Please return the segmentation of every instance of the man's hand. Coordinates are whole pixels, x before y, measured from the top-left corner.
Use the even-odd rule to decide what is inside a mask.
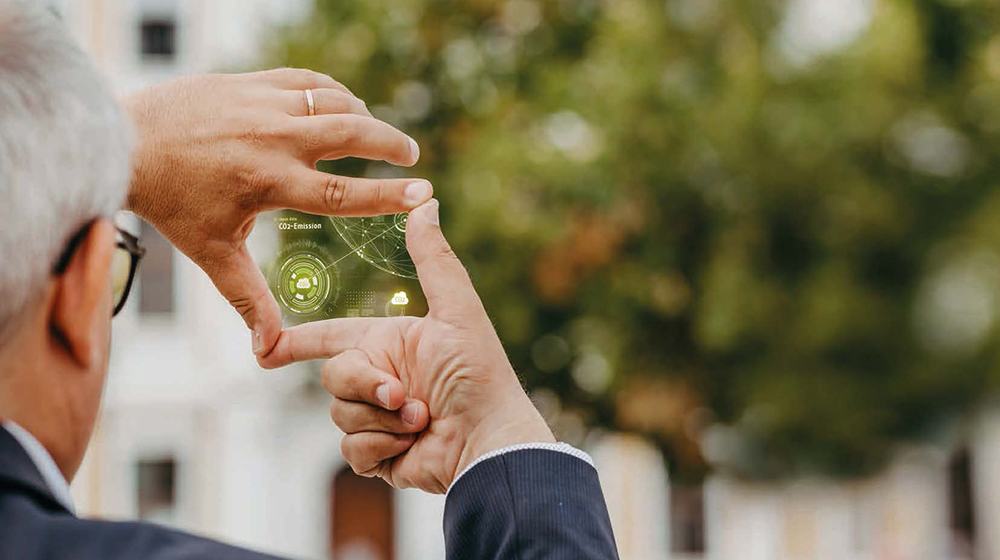
[[[323,369],[323,385],[335,396],[330,415],[346,434],[341,442],[343,455],[358,474],[381,477],[397,488],[416,487],[431,492],[444,493],[457,475],[474,460],[491,451],[519,443],[552,443],[552,433],[524,392],[464,268],[443,237],[438,222],[438,202],[433,200],[410,213],[407,230],[407,245],[429,305],[429,314],[422,318],[338,319],[301,325],[283,332],[272,352],[258,360],[263,367],[272,368],[303,360],[329,358]]]
[[[408,179],[372,180],[336,176],[316,171],[316,162],[351,156],[411,167],[419,159],[419,147],[410,137],[371,116],[364,103],[331,77],[306,70],[282,69],[251,74],[201,76],[177,80],[136,93],[124,101],[139,131],[134,174],[127,207],[148,221],[205,271],[253,331],[253,351],[260,356],[272,349],[281,331],[281,314],[263,276],[244,245],[259,212],[284,208],[325,215],[364,216],[403,212],[426,202],[433,194],[428,181]],[[316,116],[309,116],[305,90],[313,90]]]

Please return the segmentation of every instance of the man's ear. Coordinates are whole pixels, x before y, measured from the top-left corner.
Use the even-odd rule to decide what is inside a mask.
[[[109,221],[102,219],[95,222],[76,248],[64,273],[55,279],[55,293],[50,322],[52,333],[65,348],[70,358],[86,369],[93,368],[106,349],[101,346],[108,344],[101,324],[110,321],[113,303],[111,299],[111,262],[115,248],[115,228]]]

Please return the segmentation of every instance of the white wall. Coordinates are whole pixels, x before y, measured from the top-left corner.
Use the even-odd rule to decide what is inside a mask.
[[[751,484],[730,478],[717,477],[708,484],[706,505],[708,558],[724,560],[940,560],[948,558],[948,506],[946,456],[938,450],[928,448],[905,453],[883,474],[867,481],[842,483],[819,480],[806,480],[778,485]]]

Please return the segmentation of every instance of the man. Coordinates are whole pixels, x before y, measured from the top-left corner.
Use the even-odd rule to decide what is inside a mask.
[[[412,165],[418,150],[408,137],[369,116],[363,104],[335,81],[309,72],[288,70],[249,75],[194,78],[142,93],[126,102],[138,129],[138,146],[131,160],[126,119],[93,68],[51,14],[30,2],[0,0],[0,315],[0,559],[89,558],[266,558],[259,554],[147,524],[76,519],[68,487],[82,460],[99,408],[108,362],[111,316],[124,305],[141,250],[133,237],[115,228],[109,218],[125,200],[205,269],[254,330],[254,350],[269,367],[300,358],[338,355],[325,379],[344,404],[363,407],[337,420],[355,426],[345,450],[356,466],[366,462],[394,483],[441,491],[453,482],[458,468],[467,469],[447,499],[450,558],[538,557],[609,558],[617,554],[594,469],[564,450],[509,451],[492,459],[479,456],[519,442],[552,446],[551,434],[515,383],[479,303],[436,227],[429,183],[411,180],[373,182],[329,176],[315,171],[316,160],[351,155]],[[403,322],[369,323],[372,339],[348,338],[381,368],[417,360],[395,377],[367,391],[358,352],[341,353],[330,325],[281,333],[274,302],[243,244],[259,210],[283,207],[347,215],[402,211],[422,204],[411,243],[435,311],[426,320]],[[375,432],[361,421],[374,410],[382,421],[408,420],[417,438]],[[379,402],[396,411],[408,397],[409,410],[392,413],[353,401]],[[385,438],[390,438],[403,458],[386,463]],[[395,355],[392,343],[413,344],[413,354]],[[446,306],[440,293],[461,288],[454,303]]]

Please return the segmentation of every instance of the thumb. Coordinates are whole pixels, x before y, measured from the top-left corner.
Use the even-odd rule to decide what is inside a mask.
[[[220,292],[243,318],[251,331],[253,353],[260,356],[266,355],[275,345],[282,328],[281,314],[276,302],[261,271],[252,258],[245,244],[240,249],[228,257],[202,266]]]
[[[439,203],[435,198],[411,211],[407,223],[406,239],[408,251],[416,268],[420,284],[428,303],[430,314],[442,317],[449,315],[453,317],[464,314],[473,309],[482,310],[482,305],[465,268],[459,260],[444,237],[439,224]]]

